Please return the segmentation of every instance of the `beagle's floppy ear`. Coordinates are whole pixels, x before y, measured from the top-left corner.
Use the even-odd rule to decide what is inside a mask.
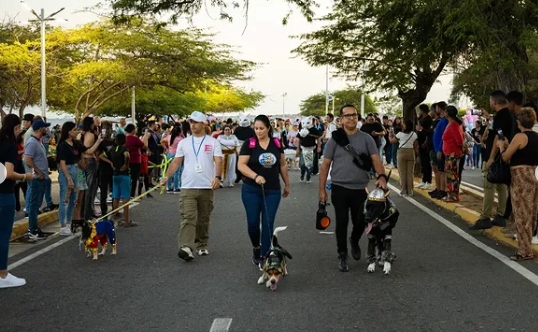
[[[280,248],[283,254],[290,259],[292,259],[292,255],[286,250],[284,248]]]

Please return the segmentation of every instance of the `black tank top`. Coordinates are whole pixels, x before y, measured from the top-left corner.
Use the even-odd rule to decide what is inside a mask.
[[[538,166],[538,133],[531,131],[527,131],[523,133],[526,134],[528,139],[527,145],[522,149],[516,151],[512,157],[510,161],[510,166],[528,165],[533,166]]]

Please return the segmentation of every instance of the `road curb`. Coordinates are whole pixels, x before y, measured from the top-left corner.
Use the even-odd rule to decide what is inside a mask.
[[[28,230],[28,218],[23,219],[19,220],[14,223],[12,232],[10,240],[22,237]],[[38,227],[42,228],[48,225],[58,221],[58,210],[54,210],[52,211],[43,213],[38,216]]]
[[[417,193],[444,209],[456,214],[468,224],[473,225],[479,217],[480,213],[457,203],[448,203],[429,197],[427,190],[414,188],[414,193]],[[500,227],[493,227],[493,228],[481,231],[494,240],[505,245],[513,247],[517,250],[518,246],[518,242],[516,240],[508,238],[502,233]],[[538,245],[532,245],[532,249],[536,258],[538,256]],[[399,174],[392,173],[390,177],[399,182],[400,179]],[[413,181],[414,185],[419,182]],[[389,170],[385,169],[387,173]]]

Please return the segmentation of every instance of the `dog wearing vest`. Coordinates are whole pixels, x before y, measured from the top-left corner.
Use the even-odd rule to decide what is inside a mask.
[[[98,222],[84,221],[82,225],[82,230],[80,238],[80,245],[84,244],[87,257],[93,256],[93,260],[97,260],[99,256],[103,256],[109,243],[112,247],[112,255],[117,255],[117,248],[115,228],[113,222],[109,220],[103,220]],[[100,243],[102,250],[98,253],[98,247]]]
[[[392,251],[391,247],[392,235],[392,230],[395,226],[399,217],[399,213],[396,207],[389,197],[390,192],[377,188],[370,192],[364,206],[364,212],[367,225],[365,230],[368,240],[367,263],[368,263],[367,272],[371,273],[375,272],[376,264],[383,267],[384,274],[387,275],[391,273],[392,265],[395,255]]]
[[[262,285],[265,281],[266,288],[267,287],[274,291],[277,287],[277,284],[282,277],[287,275],[286,258],[292,259],[292,255],[278,243],[277,234],[281,231],[285,230],[287,226],[275,228],[272,239],[272,244],[270,249],[264,257],[262,270],[262,274],[259,278],[257,283]]]

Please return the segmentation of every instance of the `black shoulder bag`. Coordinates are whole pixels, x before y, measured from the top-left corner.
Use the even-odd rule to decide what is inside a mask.
[[[510,165],[502,160],[501,153],[499,153],[489,169],[487,175],[487,181],[491,183],[498,184],[505,184],[509,185],[511,181]]]
[[[366,171],[370,171],[373,166],[370,156],[366,154],[362,153],[358,153],[351,145],[348,137],[344,130],[345,129],[340,128],[332,132],[332,137],[339,146],[340,146],[353,157],[353,163],[358,167]]]

